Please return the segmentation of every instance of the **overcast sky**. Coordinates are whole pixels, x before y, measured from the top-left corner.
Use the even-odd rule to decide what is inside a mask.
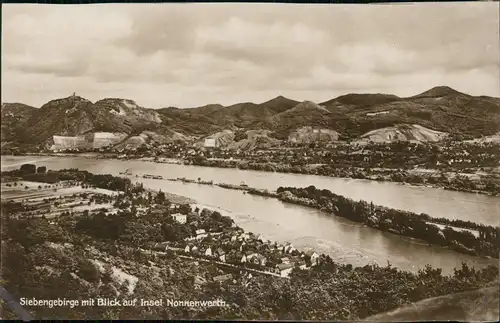
[[[259,103],[280,95],[294,99],[321,102],[343,94],[375,92],[409,96],[422,92],[436,85],[448,85],[460,91],[476,95],[500,96],[499,63],[499,17],[498,2],[381,5],[210,4],[130,4],[62,5],[3,4],[2,9],[2,102],[21,102],[38,107],[50,100],[68,96],[74,92],[93,101],[108,97],[129,98],[148,108],[175,106],[183,108],[215,103],[226,105],[249,101]]]

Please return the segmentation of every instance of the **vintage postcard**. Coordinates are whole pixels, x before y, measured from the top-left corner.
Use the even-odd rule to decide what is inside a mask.
[[[55,4],[8,4],[2,6],[1,77],[1,214],[0,319],[157,319],[337,321],[417,321],[422,320],[499,321],[500,132],[499,19],[498,2],[458,2],[369,5],[257,3]]]

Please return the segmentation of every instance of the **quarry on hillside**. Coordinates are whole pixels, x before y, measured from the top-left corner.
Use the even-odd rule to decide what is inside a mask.
[[[274,147],[280,144],[280,140],[270,137],[272,131],[268,130],[247,130],[242,133],[244,138],[238,139],[234,131],[226,129],[226,130],[221,131],[204,138],[198,145],[202,145],[207,148],[218,148],[222,147],[234,150],[251,150],[257,148],[265,148]]]
[[[334,130],[318,128],[309,126],[305,126],[297,129],[289,135],[288,142],[299,143],[325,142],[336,141],[339,139],[339,134]]]
[[[481,144],[486,143],[500,143],[500,132],[497,133],[489,136],[487,136],[471,140],[466,141],[466,142],[471,143],[477,143]]]
[[[360,144],[366,144],[372,142],[380,143],[398,141],[434,142],[436,142],[445,139],[448,135],[447,133],[433,130],[414,124],[401,124],[390,127],[387,127],[371,131],[364,134],[357,140],[354,142]]]
[[[113,146],[117,149],[135,149],[146,143],[153,142],[163,144],[175,141],[185,141],[190,139],[188,137],[173,131],[167,131],[168,133],[162,135],[152,131],[143,131],[139,135],[131,136],[125,133],[98,132],[75,136],[53,136],[53,145],[49,148],[53,151],[62,151],[72,149],[98,149]]]
[[[95,132],[86,135],[72,136],[61,136],[53,135],[53,144],[50,149],[54,151],[60,151],[70,149],[89,149],[93,148],[96,149],[114,145],[124,140],[128,135],[124,133]]]
[[[107,108],[110,113],[118,117],[122,117],[128,119],[133,122],[149,122],[158,124],[162,122],[161,118],[158,113],[158,112],[146,109],[138,105],[135,101],[126,99],[120,99],[106,98],[108,99],[103,99],[96,102],[96,106],[103,107]]]

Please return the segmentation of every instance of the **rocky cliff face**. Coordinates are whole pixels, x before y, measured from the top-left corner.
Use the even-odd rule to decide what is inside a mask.
[[[359,143],[364,143],[375,142],[380,143],[398,141],[430,142],[436,142],[444,139],[449,135],[446,133],[432,130],[419,125],[398,124],[392,127],[388,127],[371,131],[361,136],[356,142]]]
[[[131,100],[119,99],[104,99],[94,103],[84,98],[77,96],[71,96],[66,98],[53,100],[44,105],[39,109],[26,109],[25,117],[18,120],[13,137],[17,136],[17,140],[23,143],[47,145],[55,150],[61,150],[75,148],[100,148],[105,146],[116,145],[130,136],[138,135],[148,130],[165,135],[160,114],[156,111],[141,107]],[[2,114],[13,114],[12,108],[7,104],[8,109],[2,109]],[[2,127],[6,128],[6,122],[2,119]],[[2,131],[2,135],[10,133],[7,131]]]

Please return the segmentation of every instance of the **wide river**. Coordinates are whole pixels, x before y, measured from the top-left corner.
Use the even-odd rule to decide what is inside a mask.
[[[299,249],[311,248],[331,256],[333,260],[358,266],[373,263],[384,265],[389,261],[392,265],[414,272],[427,264],[442,268],[444,273],[451,273],[464,262],[479,268],[490,264],[499,265],[497,260],[468,256],[389,233],[366,227],[313,209],[281,202],[275,199],[244,194],[239,191],[197,184],[137,178],[132,180],[141,181],[148,187],[193,198],[202,206],[218,210],[234,219],[236,223],[248,231],[262,234],[264,238],[281,242],[290,242]],[[117,175],[127,169],[134,174],[147,174],[160,175],[166,178],[184,177],[192,179],[212,180],[217,183],[239,184],[243,182],[252,187],[275,190],[280,186],[302,187],[313,185],[357,200],[362,199],[376,204],[419,213],[426,213],[432,216],[466,220],[497,226],[500,221],[500,198],[424,187],[412,187],[399,184],[308,175],[275,173],[154,163],[141,161],[100,160],[78,157],[1,156],[2,171],[20,167],[24,163],[32,163],[52,169],[76,168],[96,173],[107,173]]]

